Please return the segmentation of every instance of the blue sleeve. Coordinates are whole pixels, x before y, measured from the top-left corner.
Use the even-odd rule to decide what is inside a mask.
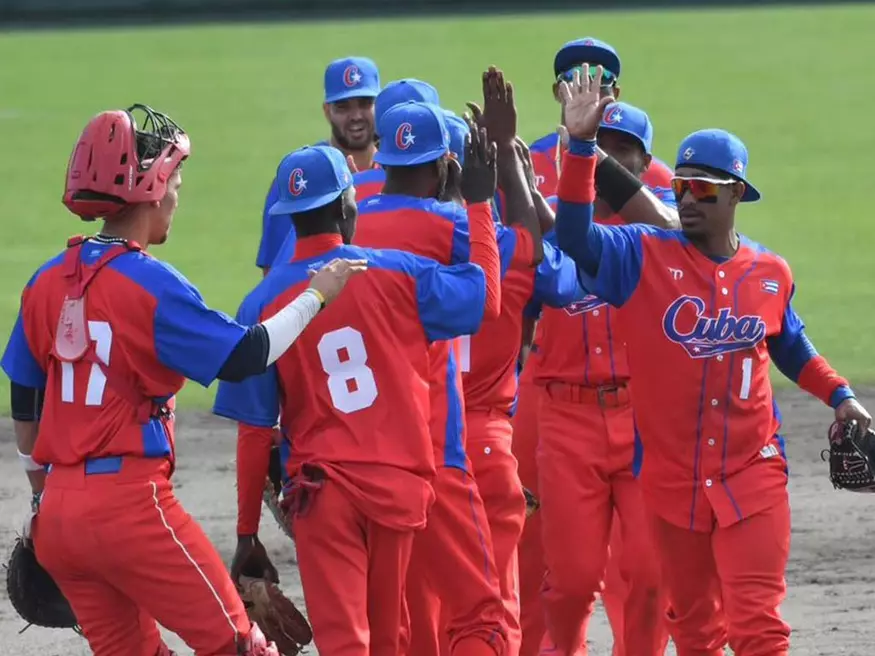
[[[672,189],[668,189],[661,187],[651,189],[658,200],[668,207],[677,210],[677,205],[676,198]]]
[[[294,224],[289,219],[288,231],[276,255],[270,264],[271,268],[284,263],[290,262],[294,257],[296,245],[296,232],[294,228]],[[286,219],[288,217],[276,217]]]
[[[469,224],[466,210],[460,207],[455,215],[453,219],[453,229],[452,248],[450,264],[460,264],[469,262],[470,258],[470,243]]]
[[[154,316],[154,338],[156,352],[161,363],[205,387],[211,384],[230,354],[246,332],[246,327],[239,324],[223,313],[207,307],[199,292],[185,279],[178,274],[165,285],[157,304]]]
[[[486,296],[485,274],[479,265],[471,264],[462,264],[451,266],[442,266],[425,258],[417,258],[416,291],[419,317],[429,341],[442,340],[477,333],[482,322]]]
[[[560,198],[558,202],[555,229],[558,246],[577,263],[579,282],[584,289],[618,308],[625,304],[634,292],[640,280],[643,261],[643,252],[641,236],[651,228],[637,224],[618,226],[607,226],[596,224],[593,220],[593,207],[591,203],[579,203],[567,201]],[[594,142],[583,142],[571,139],[570,154],[582,156],[592,156],[594,152]]]
[[[12,382],[25,387],[40,389],[44,389],[46,384],[46,374],[34,356],[25,335],[21,313],[19,312],[0,364],[3,370]]]
[[[275,364],[268,367],[263,374],[249,377],[239,382],[219,381],[218,388],[212,411],[216,415],[254,426],[272,428],[278,423],[280,410],[279,387]],[[237,313],[237,322],[243,325],[252,325],[260,320],[260,307],[252,296],[246,298]]]
[[[496,238],[498,249],[500,264],[500,279],[503,280],[514,258],[518,240],[518,236],[516,231],[500,224],[496,223]]]
[[[549,243],[544,242],[544,257],[535,272],[533,301],[557,308],[562,308],[585,295],[578,282],[576,267],[571,259]]]
[[[767,347],[771,358],[778,369],[784,376],[795,383],[799,382],[800,376],[806,364],[819,355],[814,346],[804,331],[804,324],[801,318],[792,307],[792,299],[795,293],[794,285],[784,313],[781,332],[767,339]],[[836,408],[842,401],[855,396],[850,387],[841,385],[833,392],[830,401],[831,407]]]
[[[269,209],[279,200],[279,192],[275,177],[272,182],[265,200],[263,212],[262,234],[256,261],[256,265],[261,268],[271,267],[287,235],[291,225],[291,221],[288,215],[269,215]]]

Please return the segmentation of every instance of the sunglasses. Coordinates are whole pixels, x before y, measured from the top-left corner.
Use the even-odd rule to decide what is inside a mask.
[[[697,202],[710,203],[716,203],[720,188],[739,183],[735,180],[726,180],[698,177],[673,177],[671,181],[671,187],[678,202],[688,191]]]
[[[569,83],[573,82],[574,74],[576,71],[582,78],[584,74],[584,70],[583,66],[576,66],[563,72],[557,77],[557,81],[565,81]],[[617,82],[617,77],[609,70],[603,68],[602,81],[601,86],[604,88],[615,86]],[[590,80],[594,80],[597,73],[597,65],[590,65],[589,70],[589,76]]]

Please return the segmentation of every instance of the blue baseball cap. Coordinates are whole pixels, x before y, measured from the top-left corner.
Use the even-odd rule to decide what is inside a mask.
[[[598,130],[609,130],[624,133],[633,137],[643,146],[645,153],[651,154],[653,135],[653,127],[648,115],[644,111],[625,102],[614,102],[607,106]]]
[[[694,167],[699,166],[706,167],[729,174],[745,183],[745,189],[741,202],[755,202],[761,198],[760,192],[747,180],[746,173],[749,160],[747,148],[737,136],[721,129],[705,129],[693,133],[684,139],[679,147],[675,167],[689,166]]]
[[[443,109],[433,104],[414,101],[410,101],[395,106],[386,111],[380,119],[377,131],[381,136],[378,150],[373,160],[383,166],[414,166],[434,161],[449,153],[450,138]]]
[[[466,139],[470,131],[468,126],[464,119],[453,112],[449,110],[444,110],[446,124],[449,134],[449,152],[461,165],[464,161]]]
[[[605,42],[589,37],[566,42],[555,55],[554,62],[554,76],[559,76],[560,74],[584,63],[600,65],[619,79],[621,70],[621,62],[618,54],[614,48]]]
[[[428,83],[414,78],[406,78],[389,82],[380,92],[375,101],[375,120],[378,125],[380,120],[387,110],[398,104],[411,101],[425,102],[440,106],[439,96],[435,87]]]
[[[371,59],[362,57],[349,57],[332,61],[326,68],[324,78],[325,103],[333,103],[355,97],[376,98],[380,91],[380,80],[377,65]]]
[[[321,207],[333,201],[352,185],[352,176],[343,153],[334,147],[318,145],[303,147],[285,156],[278,167],[276,179],[280,198],[269,210],[269,215],[301,213]]]

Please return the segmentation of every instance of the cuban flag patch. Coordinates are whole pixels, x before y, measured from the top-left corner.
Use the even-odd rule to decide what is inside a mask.
[[[761,289],[765,292],[773,295],[777,295],[779,291],[779,285],[777,281],[765,279],[761,281]]]

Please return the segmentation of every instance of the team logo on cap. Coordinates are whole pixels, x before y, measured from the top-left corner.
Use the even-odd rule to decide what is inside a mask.
[[[564,309],[569,316],[575,316],[592,311],[607,305],[607,302],[606,302],[594,295],[588,294],[582,300],[574,302],[565,306]]]
[[[583,46],[591,46],[595,45],[593,40],[591,39],[584,39],[582,43]]]
[[[288,187],[289,191],[292,196],[298,196],[306,190],[307,182],[304,176],[304,171],[300,168],[296,168],[291,173],[289,177],[289,183]]]
[[[694,149],[690,148],[687,148],[683,153],[683,158],[688,161],[692,158],[695,153]]]
[[[395,144],[398,149],[403,151],[409,149],[415,142],[415,136],[412,131],[412,125],[408,122],[404,122],[398,126],[395,135]]]
[[[716,316],[707,316],[706,311],[706,303],[702,298],[686,295],[678,298],[667,308],[663,320],[663,330],[668,339],[684,348],[690,357],[696,359],[751,349],[764,339],[766,334],[766,324],[759,315],[735,315],[730,308],[721,308]]]
[[[744,175],[744,165],[741,160],[735,159],[732,164],[732,169],[736,174],[740,175]]]
[[[622,107],[618,106],[614,106],[608,110],[605,114],[603,118],[603,123],[607,125],[615,125],[621,123],[623,116],[622,111]]]
[[[354,87],[362,80],[362,76],[357,65],[348,65],[343,72],[343,82],[346,87]]]

